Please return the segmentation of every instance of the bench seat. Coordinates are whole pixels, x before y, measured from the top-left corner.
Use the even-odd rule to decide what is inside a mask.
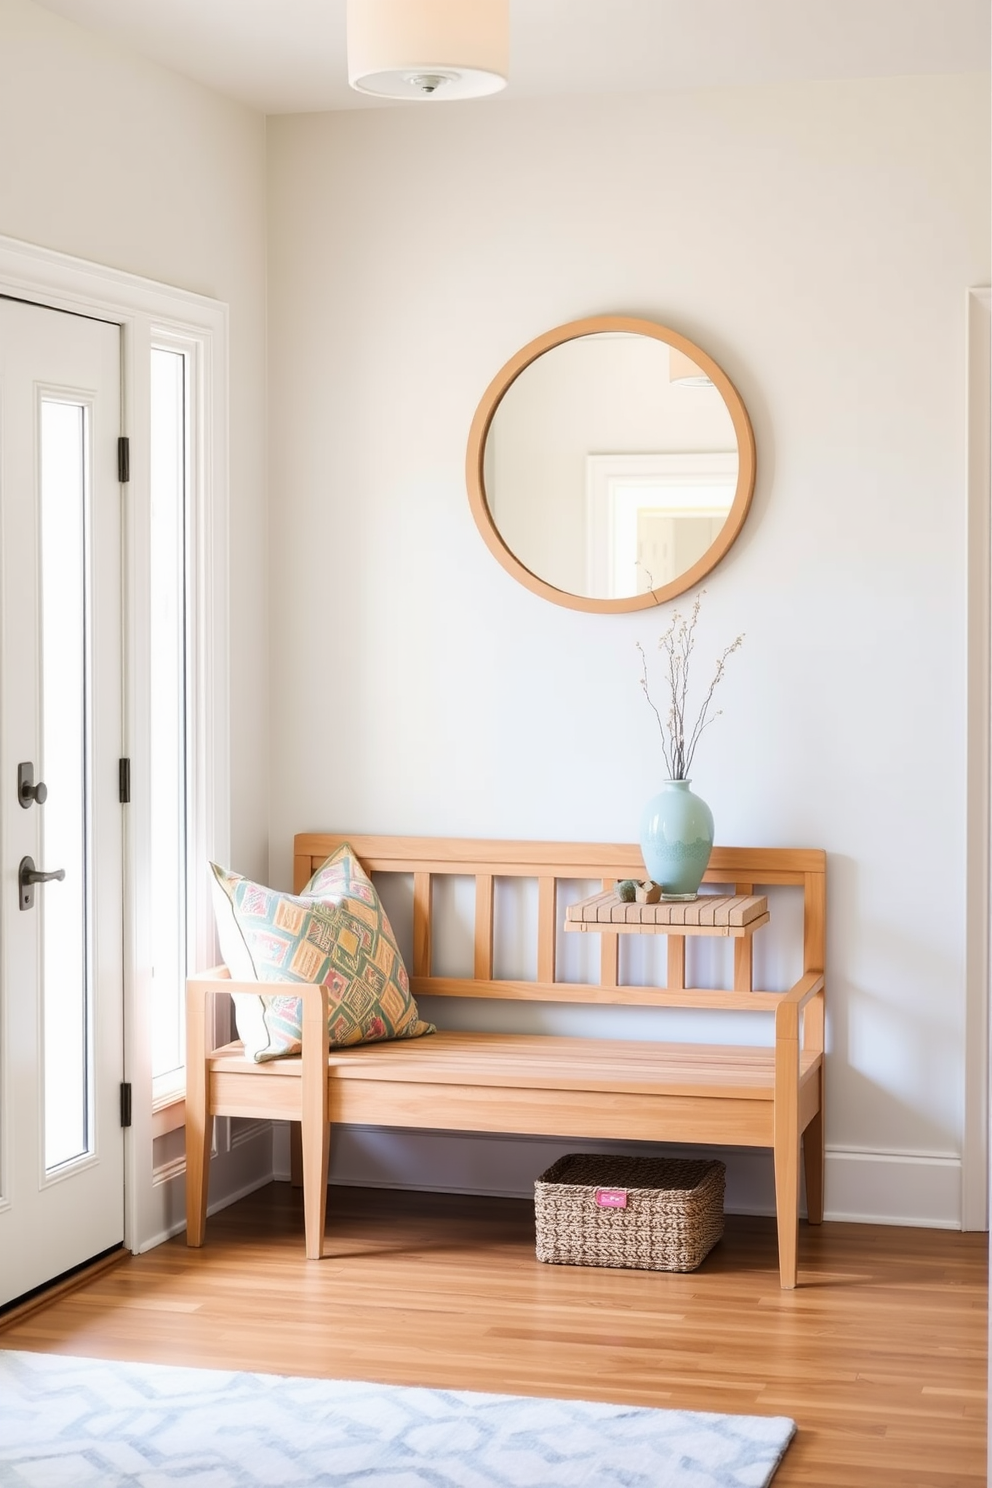
[[[704,1096],[719,1100],[772,1101],[774,1094],[774,1050],[770,1047],[752,1047],[589,1039],[565,1037],[441,1031],[418,1039],[334,1049],[328,1056],[329,1097],[332,1105],[331,1120],[367,1119],[334,1115],[337,1102],[362,1104],[368,1097],[346,1087],[355,1082],[472,1085],[651,1096],[666,1095]],[[212,1086],[218,1076],[245,1074],[299,1081],[302,1074],[302,1057],[288,1057],[258,1065],[245,1058],[240,1040],[216,1049],[206,1060]],[[815,1050],[800,1050],[800,1086],[807,1083],[819,1068],[823,1057]],[[456,1125],[448,1112],[436,1112],[435,1126],[448,1129]],[[271,1098],[261,1092],[254,1103],[263,1104]],[[248,1086],[244,1097],[250,1104],[253,1099]]]

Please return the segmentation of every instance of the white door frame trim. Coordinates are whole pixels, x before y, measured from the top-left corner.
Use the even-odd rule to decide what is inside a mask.
[[[965,1101],[962,1158],[962,1229],[987,1230],[989,1210],[989,1033],[990,907],[990,785],[992,721],[992,653],[990,593],[992,586],[992,530],[990,523],[990,432],[992,428],[992,288],[970,288],[967,298],[967,730],[965,950]]]
[[[147,650],[147,618],[134,579],[147,546],[150,490],[148,419],[151,347],[157,336],[179,336],[196,348],[202,418],[200,479],[192,515],[194,551],[200,556],[197,604],[197,642],[192,655],[193,751],[198,770],[194,826],[197,855],[228,861],[230,842],[228,541],[228,307],[219,301],[13,239],[0,236],[0,294],[117,322],[123,327],[122,430],[131,440],[130,482],[123,512],[125,689],[122,752],[132,759],[132,800],[124,816],[125,905],[124,926],[125,1077],[132,1085],[132,1126],[125,1134],[125,1245],[137,1252],[176,1227],[178,1196],[171,1183],[154,1182],[150,1032],[148,1013],[148,958],[142,944],[150,906],[140,864],[147,859],[150,818],[141,787],[149,748],[148,695],[142,683],[142,646]],[[213,935],[208,900],[203,924],[195,927],[195,940],[201,957]]]

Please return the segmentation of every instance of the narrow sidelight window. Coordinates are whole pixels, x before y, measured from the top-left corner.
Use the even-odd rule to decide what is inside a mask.
[[[151,991],[152,1075],[159,1078],[184,1065],[184,983],[189,965],[189,928],[188,797],[189,753],[187,718],[188,628],[188,586],[189,388],[188,358],[183,351],[154,347],[151,352],[149,674],[150,714],[150,766]]]

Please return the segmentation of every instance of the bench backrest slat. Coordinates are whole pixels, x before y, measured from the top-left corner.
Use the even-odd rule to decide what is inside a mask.
[[[753,941],[750,935],[734,940],[734,987],[718,991],[685,987],[685,938],[669,934],[667,988],[628,986],[620,984],[619,934],[605,928],[600,934],[599,983],[558,983],[556,973],[559,934],[558,887],[560,880],[599,881],[604,889],[612,889],[620,879],[643,877],[643,861],[637,845],[537,842],[309,833],[296,836],[294,847],[294,888],[298,893],[318,866],[345,841],[351,844],[367,872],[413,875],[413,949],[411,980],[415,995],[457,996],[768,1011],[783,994],[753,991]],[[729,886],[733,893],[746,894],[781,885],[801,888],[804,896],[804,973],[824,970],[826,853],[816,849],[742,848],[714,847],[705,877],[706,883]],[[494,978],[495,885],[499,877],[535,879],[538,885],[537,974],[533,982],[512,981]],[[475,878],[474,965],[471,977],[447,978],[432,975],[433,880],[441,875]]]

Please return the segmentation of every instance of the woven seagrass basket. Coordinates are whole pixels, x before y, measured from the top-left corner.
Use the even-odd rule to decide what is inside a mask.
[[[725,1165],[717,1160],[663,1159],[573,1154],[560,1158],[535,1183],[537,1259],[550,1263],[679,1271],[695,1270],[722,1236]]]

